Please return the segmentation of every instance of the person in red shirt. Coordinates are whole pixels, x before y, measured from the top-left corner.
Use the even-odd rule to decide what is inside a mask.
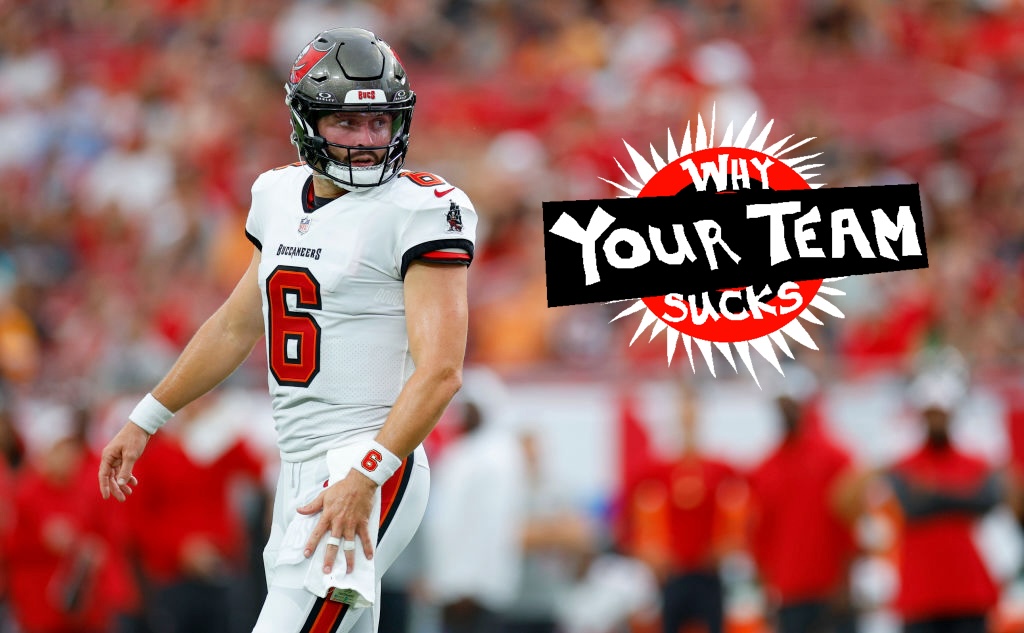
[[[92,488],[92,476],[82,476],[93,468],[83,437],[72,425],[57,424],[62,427],[46,434],[45,441],[38,444],[26,464],[16,475],[12,501],[13,521],[3,540],[9,575],[10,602],[15,621],[24,633],[102,633],[109,630],[115,618],[131,600],[125,569],[109,526],[101,515],[101,501]]]
[[[997,603],[998,591],[981,558],[972,536],[976,520],[1004,500],[1005,488],[1002,478],[983,461],[959,451],[950,440],[949,427],[956,396],[962,389],[946,380],[927,377],[917,380],[911,392],[927,430],[926,440],[918,450],[889,469],[885,476],[904,514],[901,538],[900,567],[901,584],[897,604],[904,619],[904,632],[909,633],[985,633],[986,615]]]
[[[14,514],[15,476],[23,462],[25,449],[23,440],[14,425],[11,395],[4,383],[0,380],[0,544],[4,543],[10,531],[14,526]],[[9,620],[9,566],[4,548],[0,545],[0,632],[4,624]]]
[[[722,491],[729,485],[743,485],[734,469],[726,463],[702,454],[698,446],[697,404],[691,391],[683,391],[681,400],[684,447],[678,458],[664,469],[663,476],[667,487],[671,569],[662,589],[663,606],[662,627],[664,633],[677,633],[682,626],[703,623],[708,633],[719,633],[723,630],[724,610],[723,588],[718,569],[720,554],[716,539],[716,528],[720,518],[719,503]]]
[[[722,633],[724,618],[724,595],[718,568],[722,552],[718,539],[722,514],[719,501],[729,486],[744,486],[741,477],[730,465],[701,453],[698,442],[698,404],[693,390],[683,387],[678,394],[683,441],[680,453],[671,461],[654,464],[630,486],[624,538],[631,550],[653,568],[662,584],[662,629],[664,633],[677,633],[684,626],[701,625],[709,633]]]
[[[149,615],[155,628],[175,633],[198,633],[241,629],[240,620],[251,619],[245,626],[254,625],[256,613],[246,614],[236,595],[246,572],[247,537],[237,503],[231,496],[238,478],[259,483],[263,464],[242,440],[227,442],[224,450],[206,460],[197,459],[187,447],[186,437],[204,409],[194,406],[165,428],[166,432],[154,435],[146,447],[147,460],[136,467],[138,481],[145,481],[148,492],[129,507],[132,517],[134,545],[149,592]]]
[[[852,460],[848,453],[827,437],[813,403],[817,383],[807,370],[791,368],[786,370],[785,382],[775,401],[784,425],[784,436],[781,443],[750,475],[753,508],[752,551],[770,600],[777,609],[777,632],[782,633],[804,633],[834,630],[852,630],[854,623],[849,613],[847,591],[848,569],[856,550],[849,517],[842,513],[839,502],[847,480],[853,476]]]
[[[6,540],[7,535],[14,525],[14,473],[6,459],[0,454],[0,545]],[[5,547],[0,547],[0,627],[8,618],[7,613],[8,609],[7,604],[8,566],[6,560]]]

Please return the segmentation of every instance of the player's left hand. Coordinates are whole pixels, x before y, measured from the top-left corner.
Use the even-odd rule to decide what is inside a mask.
[[[357,534],[360,539],[366,559],[372,559],[373,549],[368,528],[377,484],[361,473],[352,470],[345,478],[326,489],[310,503],[297,509],[300,514],[308,515],[323,512],[304,549],[304,555],[308,558],[312,555],[321,539],[327,535],[331,535],[344,541],[354,541]],[[326,549],[323,573],[330,573],[338,553],[339,547],[330,543]],[[351,573],[354,568],[355,551],[344,551],[347,573]]]

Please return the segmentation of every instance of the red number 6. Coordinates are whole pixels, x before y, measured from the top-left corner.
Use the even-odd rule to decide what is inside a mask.
[[[381,453],[375,449],[371,449],[367,453],[360,464],[366,471],[371,472],[375,471],[380,463],[382,462],[383,457]]]
[[[320,370],[320,352],[321,330],[312,312],[322,310],[322,303],[319,283],[306,268],[279,265],[266,279],[266,290],[269,308],[268,315],[268,349],[270,370],[278,384],[296,387],[308,387]],[[288,295],[294,295],[296,309],[290,308],[287,299]]]
[[[445,181],[437,175],[427,172],[420,172],[402,171],[399,177],[405,177],[422,187],[430,187],[445,184]]]

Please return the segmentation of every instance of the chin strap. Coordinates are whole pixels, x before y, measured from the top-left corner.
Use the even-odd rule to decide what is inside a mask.
[[[324,172],[339,186],[350,191],[356,191],[381,184],[384,164],[365,167],[355,167],[343,166],[329,162]],[[359,182],[364,174],[369,176],[364,183]]]

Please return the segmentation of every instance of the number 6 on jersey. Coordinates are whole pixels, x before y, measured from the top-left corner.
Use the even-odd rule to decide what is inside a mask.
[[[268,346],[269,366],[273,376],[280,385],[302,387],[308,387],[320,370],[320,342],[321,328],[311,313],[293,310],[288,303],[288,295],[294,296],[295,307],[307,310],[318,310],[322,308],[320,285],[307,268],[279,265],[271,272],[266,281],[266,290],[268,305]]]

